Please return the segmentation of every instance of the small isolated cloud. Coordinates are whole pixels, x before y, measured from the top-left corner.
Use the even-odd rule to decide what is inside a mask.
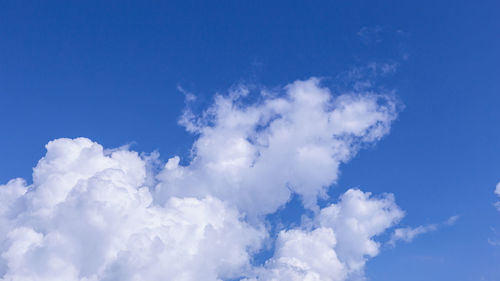
[[[362,27],[357,33],[358,36],[363,43],[367,44],[376,43],[380,43],[382,40],[381,34],[382,30],[383,30],[381,26],[377,25],[378,26],[368,27]]]
[[[456,215],[452,216],[447,220],[446,221],[444,224],[449,225],[454,225],[460,218],[460,216],[459,215]]]
[[[357,92],[335,96],[315,78],[293,82],[277,93],[267,93],[253,103],[241,101],[248,92],[241,86],[226,95],[217,95],[213,105],[199,116],[186,109],[180,123],[197,136],[192,146],[192,158],[185,162],[173,154],[163,163],[157,153],[150,154],[138,153],[126,147],[110,150],[86,138],[56,139],[46,145],[46,155],[34,166],[31,184],[22,179],[14,179],[0,186],[0,280],[80,281],[115,280],[151,280],[209,281],[235,279],[248,280],[325,280],[338,281],[362,278],[365,263],[379,253],[380,244],[374,239],[400,221],[405,213],[396,205],[393,194],[375,196],[357,189],[348,190],[334,203],[322,208],[317,205],[318,198],[327,199],[327,189],[337,181],[341,164],[348,162],[364,144],[373,144],[389,133],[392,123],[397,117],[398,109],[392,97],[372,92]],[[271,236],[266,217],[285,205],[295,193],[300,197],[304,206],[313,214],[308,224],[291,227],[285,225],[276,238]],[[271,258],[261,265],[254,265],[254,256],[268,243],[275,243],[275,250]],[[399,231],[401,239],[410,239],[427,229]],[[179,88],[190,100],[190,94]]]
[[[388,243],[390,245],[394,246],[397,241],[403,241],[408,243],[413,241],[416,237],[426,233],[433,232],[437,230],[442,225],[446,225],[450,226],[455,224],[459,220],[460,216],[454,215],[449,218],[445,221],[440,224],[431,224],[423,226],[419,226],[414,228],[410,227],[400,228],[395,229]]]
[[[388,243],[392,245],[395,245],[396,241],[400,240],[406,242],[412,242],[415,237],[425,233],[430,232],[437,230],[437,225],[433,224],[425,226],[420,226],[413,228],[410,227],[402,228],[395,229],[393,234],[389,242]]]
[[[496,195],[500,196],[500,181],[496,186],[496,188],[494,192]],[[497,209],[499,212],[500,210],[500,201],[497,201],[494,205]]]

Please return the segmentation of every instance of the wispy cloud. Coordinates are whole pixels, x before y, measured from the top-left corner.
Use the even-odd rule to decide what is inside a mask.
[[[186,103],[187,102],[192,102],[196,100],[196,96],[190,92],[184,89],[182,86],[178,85],[177,88],[178,91],[184,95]]]
[[[494,192],[496,195],[500,196],[500,181],[496,186],[496,188]],[[500,211],[500,201],[498,201],[494,203],[494,206],[498,209],[496,210]]]
[[[493,246],[500,246],[500,241],[496,240],[495,240],[488,238],[488,244],[489,244]]]
[[[397,61],[389,60],[386,61],[375,61],[362,65],[353,66],[347,71],[341,73],[335,78],[340,82],[338,83],[344,85],[346,87],[338,89],[344,91],[347,89],[352,89],[359,92],[364,91],[376,91],[380,92],[385,90],[377,85],[377,79],[388,76],[396,72],[400,64]]]
[[[458,215],[453,215],[455,216],[451,216],[444,224],[449,225],[454,225],[460,218],[460,216]]]
[[[382,40],[381,33],[383,30],[382,26],[377,25],[372,27],[366,26],[361,28],[357,33],[358,37],[360,38],[362,42],[366,44],[375,43],[380,43]]]
[[[497,238],[488,238],[487,243],[493,246],[500,246],[500,241],[498,237],[500,236],[500,232],[495,229],[494,227],[490,227],[491,230],[496,237]]]
[[[400,228],[395,229],[390,239],[387,243],[390,245],[394,246],[397,241],[412,242],[416,237],[426,233],[437,231],[440,226],[450,226],[455,224],[459,220],[460,216],[458,215],[454,215],[449,218],[445,221],[439,224],[432,224],[414,227],[414,228],[410,227]]]

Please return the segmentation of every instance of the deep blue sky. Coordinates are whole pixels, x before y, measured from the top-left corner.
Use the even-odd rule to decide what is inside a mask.
[[[352,161],[343,167],[339,183],[331,193],[335,196],[353,185],[374,193],[391,192],[395,194],[398,205],[408,213],[401,225],[415,226],[443,221],[452,215],[462,215],[456,224],[419,237],[410,244],[401,243],[395,249],[383,248],[382,254],[369,262],[366,272],[370,280],[398,281],[425,280],[500,280],[500,247],[488,244],[488,238],[500,241],[500,214],[492,205],[496,199],[493,190],[500,177],[500,82],[500,1],[413,1],[225,1],[157,1],[0,1],[0,20],[0,182],[4,183],[14,177],[30,178],[31,168],[44,153],[44,144],[55,138],[86,136],[110,148],[135,141],[134,150],[147,152],[159,149],[163,160],[175,154],[187,155],[193,137],[176,124],[185,102],[177,89],[178,85],[199,96],[199,106],[209,103],[213,94],[239,82],[273,87],[313,76],[325,77],[327,83],[353,67],[362,67],[371,62],[400,64],[395,74],[378,80],[379,85],[395,91],[405,106],[389,135],[374,147],[364,150]],[[367,38],[357,35],[363,29],[372,31]]]

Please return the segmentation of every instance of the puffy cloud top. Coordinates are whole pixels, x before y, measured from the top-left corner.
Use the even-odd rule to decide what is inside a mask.
[[[217,95],[214,104],[199,117],[187,110],[180,122],[198,136],[192,148],[192,158],[188,165],[181,165],[179,156],[170,157],[157,174],[151,167],[158,161],[125,148],[108,150],[86,138],[53,140],[46,145],[47,152],[34,169],[31,185],[20,179],[14,179],[0,187],[0,278],[5,281],[38,280],[90,281],[103,280],[223,280],[236,278],[250,280],[343,280],[361,278],[366,260],[378,254],[380,244],[373,239],[404,217],[391,194],[375,197],[356,189],[351,189],[341,196],[339,202],[320,209],[316,202],[319,196],[326,199],[326,190],[336,181],[340,164],[348,161],[365,144],[375,142],[389,132],[391,122],[397,117],[395,102],[389,97],[372,93],[352,93],[334,96],[328,89],[320,86],[317,78],[297,81],[285,87],[283,94],[263,94],[257,102],[249,104],[242,101],[247,93],[244,87],[225,96]],[[254,255],[268,242],[274,239],[269,233],[265,216],[287,203],[293,193],[298,194],[306,207],[313,212],[312,223],[282,230],[276,238],[275,254],[262,265],[255,264]]]
[[[360,145],[378,140],[389,131],[390,125],[397,115],[395,102],[388,97],[371,93],[359,94],[349,94],[333,97],[329,90],[318,85],[319,80],[314,78],[306,81],[298,81],[286,86],[286,95],[279,97],[267,97],[261,102],[251,105],[244,105],[239,102],[240,94],[234,94],[227,96],[217,96],[215,103],[201,118],[184,118],[181,123],[198,133],[199,137],[193,146],[194,158],[188,166],[179,166],[177,157],[170,160],[166,168],[158,177],[163,182],[157,186],[157,198],[161,200],[176,196],[191,196],[198,197],[210,194],[233,203],[242,211],[251,216],[265,215],[273,212],[288,200],[292,192],[300,194],[307,208],[315,208],[317,196],[325,197],[326,188],[336,181],[340,164],[350,159],[357,151]]]

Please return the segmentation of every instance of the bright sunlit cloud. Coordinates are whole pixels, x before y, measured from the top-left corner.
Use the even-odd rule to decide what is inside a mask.
[[[186,109],[179,123],[198,136],[192,147],[192,158],[182,166],[180,156],[172,156],[163,165],[156,154],[140,154],[125,147],[109,150],[87,138],[57,139],[46,144],[47,153],[34,168],[32,184],[17,178],[0,187],[0,276],[5,280],[221,280],[237,278],[244,280],[342,280],[363,278],[365,262],[379,254],[380,243],[375,238],[399,222],[404,215],[391,194],[376,196],[358,189],[350,189],[336,202],[320,209],[317,198],[327,199],[327,190],[338,178],[340,165],[349,161],[364,145],[376,142],[389,132],[392,122],[397,118],[398,108],[392,97],[372,92],[359,92],[334,95],[315,78],[303,81],[296,81],[286,86],[283,93],[267,93],[252,103],[241,101],[248,93],[243,87],[226,95],[217,95],[212,106],[199,116]],[[293,194],[299,195],[305,208],[311,211],[309,223],[281,230],[276,237],[272,237],[266,217],[287,203]],[[393,239],[409,241],[419,234],[434,230],[434,225],[412,229],[396,229]],[[274,254],[264,263],[256,264],[254,257],[270,240],[275,242]]]

